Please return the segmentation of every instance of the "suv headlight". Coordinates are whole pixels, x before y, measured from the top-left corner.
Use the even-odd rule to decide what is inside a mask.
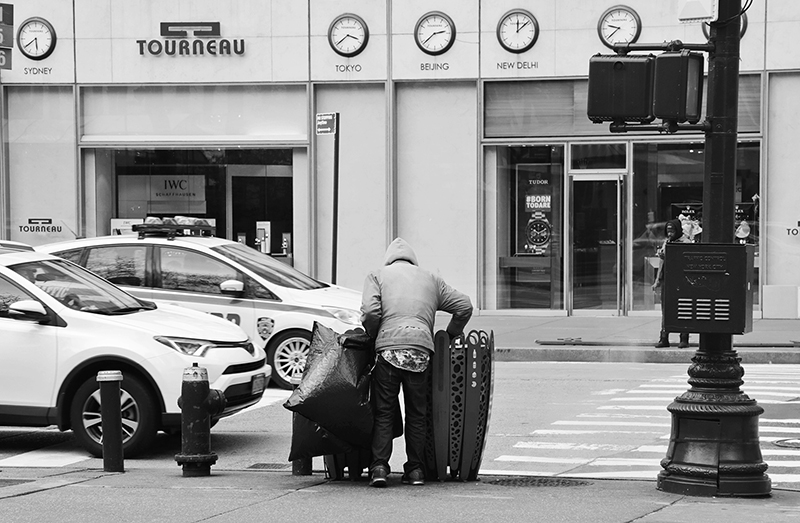
[[[325,309],[329,312],[336,318],[344,323],[361,326],[361,316],[360,312],[354,310],[337,308],[325,307]]]
[[[207,340],[203,340],[162,336],[157,336],[153,339],[183,354],[194,356],[203,357],[209,349],[216,345],[212,342]]]

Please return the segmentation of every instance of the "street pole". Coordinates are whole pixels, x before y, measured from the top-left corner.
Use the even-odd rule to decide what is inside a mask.
[[[657,488],[668,492],[701,496],[767,496],[771,490],[771,481],[765,473],[768,465],[763,462],[758,437],[758,417],[764,409],[740,390],[744,373],[737,352],[732,349],[732,334],[701,333],[699,347],[688,370],[690,389],[676,399],[668,408],[672,415],[671,437],[666,456],[661,463],[664,470],[658,475]],[[734,243],[734,207],[737,149],[739,59],[741,0],[722,0],[719,4],[718,21],[711,23],[710,39],[715,47],[709,58],[707,117],[710,126],[705,135],[705,165],[703,197],[703,222],[702,243]]]
[[[331,283],[337,284],[338,228],[339,186],[339,145],[340,117],[339,112],[335,113],[334,128],[333,183],[333,197],[332,220],[332,258]]]

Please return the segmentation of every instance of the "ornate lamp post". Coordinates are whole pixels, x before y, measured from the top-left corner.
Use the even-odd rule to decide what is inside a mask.
[[[661,463],[664,469],[658,476],[658,489],[670,492],[704,496],[761,496],[770,494],[771,481],[765,473],[768,465],[763,462],[758,437],[758,417],[764,409],[740,390],[744,373],[740,360],[732,346],[732,334],[701,333],[699,347],[688,370],[690,389],[676,399],[668,408],[672,415],[671,437],[667,455]],[[710,55],[707,118],[710,125],[705,134],[705,170],[703,192],[703,243],[734,243],[734,205],[737,147],[739,56],[741,0],[724,0],[719,3],[719,20],[711,24],[710,39],[715,48]]]
[[[667,407],[672,417],[670,442],[657,483],[658,490],[697,496],[767,496],[772,488],[759,447],[758,417],[764,410],[740,390],[744,373],[737,354],[732,347],[732,333],[748,332],[747,321],[715,321],[746,318],[752,324],[752,305],[748,302],[750,254],[734,245],[734,207],[737,149],[739,59],[741,0],[719,0],[718,20],[712,23],[708,44],[684,44],[678,40],[664,44],[621,44],[613,46],[619,57],[597,56],[590,59],[588,117],[596,122],[610,121],[610,131],[647,130],[671,133],[682,131],[705,132],[705,167],[703,191],[703,243],[692,248],[667,248],[666,258],[680,263],[666,262],[666,323],[684,332],[700,332],[700,344],[688,371],[691,388]],[[707,118],[698,124],[701,91],[702,61],[691,61],[691,50],[709,52]],[[629,50],[668,51],[650,62],[646,56],[625,56]],[[719,290],[737,286],[745,300],[727,300]],[[674,291],[668,281],[681,282],[685,289]],[[671,93],[680,93],[677,105]],[[662,117],[662,124],[649,123]],[[676,75],[676,71],[686,71],[686,76]],[[746,259],[744,264],[733,263],[738,259]]]

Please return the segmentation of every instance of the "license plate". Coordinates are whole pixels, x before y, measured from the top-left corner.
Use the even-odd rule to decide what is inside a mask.
[[[258,374],[252,377],[252,394],[259,394],[263,392],[265,384],[266,379],[265,374]]]

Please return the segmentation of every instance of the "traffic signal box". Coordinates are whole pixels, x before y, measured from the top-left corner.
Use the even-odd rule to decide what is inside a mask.
[[[597,55],[590,58],[587,114],[590,120],[595,123],[619,121],[630,121],[648,123],[654,121],[653,106],[653,71],[655,59],[652,55]]]
[[[611,122],[626,122],[649,123],[657,118],[676,123],[696,123],[701,120],[704,67],[704,55],[683,50],[675,52],[665,52],[656,56],[650,55],[596,55],[590,58],[587,115],[593,123]]]
[[[665,261],[664,300],[665,329],[669,332],[745,334],[752,331],[753,292],[752,288],[754,249],[753,245],[699,243],[674,243],[666,245]]]

